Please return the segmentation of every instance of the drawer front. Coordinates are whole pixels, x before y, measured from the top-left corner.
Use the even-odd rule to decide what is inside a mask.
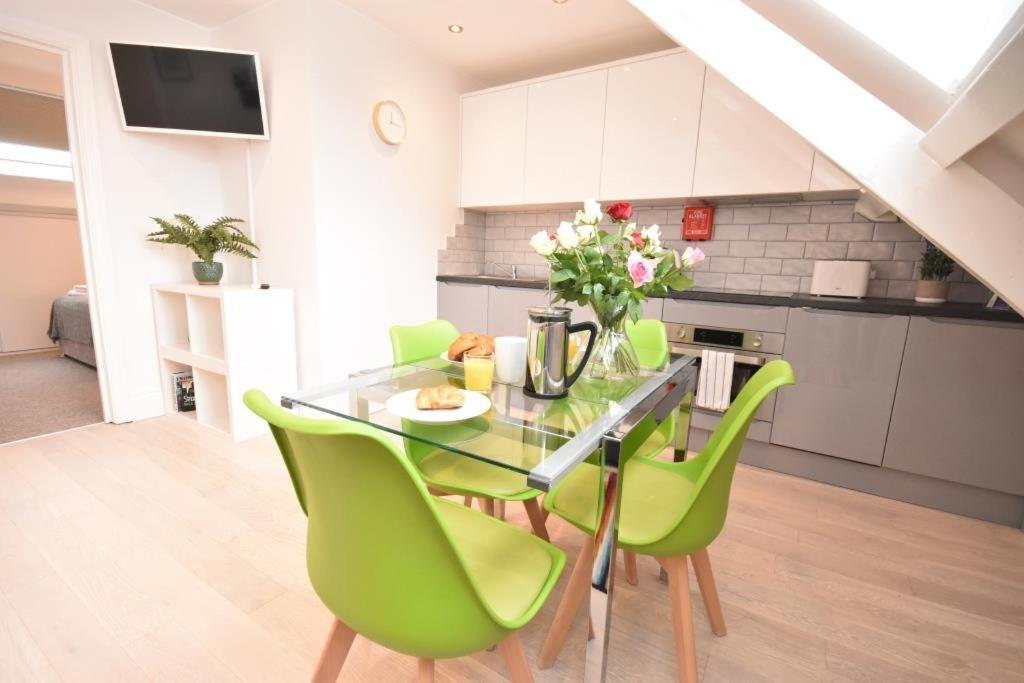
[[[756,305],[665,299],[664,303],[663,318],[666,322],[683,323],[715,327],[785,333],[789,308],[782,306],[777,307]]]

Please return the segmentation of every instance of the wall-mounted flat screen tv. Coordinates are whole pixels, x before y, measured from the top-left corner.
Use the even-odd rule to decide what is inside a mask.
[[[259,60],[256,53],[173,46],[110,42],[110,54],[116,92],[120,105],[123,126],[126,130],[261,139],[269,138]]]

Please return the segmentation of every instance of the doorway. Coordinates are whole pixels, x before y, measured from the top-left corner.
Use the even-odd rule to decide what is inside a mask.
[[[105,421],[90,308],[90,294],[75,190],[64,97],[64,63],[61,55],[0,38],[0,140],[0,240],[3,256],[0,277],[0,444]]]

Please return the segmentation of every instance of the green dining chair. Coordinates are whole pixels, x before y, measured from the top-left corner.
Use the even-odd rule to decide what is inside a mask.
[[[549,540],[542,508],[537,499],[541,492],[528,486],[522,474],[440,449],[415,439],[405,439],[405,447],[411,461],[432,491],[440,495],[462,495],[467,506],[474,499],[479,499],[484,510],[489,514],[502,516],[503,509],[496,507],[508,501],[523,503],[534,532],[542,539]],[[449,321],[436,320],[417,325],[391,327],[390,332],[394,365],[439,357],[458,336],[458,331]],[[459,430],[455,427],[421,427],[426,431]],[[477,439],[488,439],[487,435],[480,435]]]
[[[336,617],[314,673],[313,681],[335,681],[357,633],[387,648],[419,659],[420,680],[433,680],[434,660],[468,655],[498,645],[514,682],[533,680],[517,634],[542,607],[565,565],[563,552],[528,532],[464,506],[431,496],[405,455],[376,429],[353,421],[304,418],[274,405],[262,391],[250,390],[243,397],[248,408],[268,422],[287,467],[299,503],[308,518],[306,558],[310,581],[319,598]]]
[[[770,394],[782,386],[794,383],[793,370],[787,362],[775,359],[761,368],[745,385],[698,456],[683,463],[633,457],[626,460],[619,523],[619,546],[633,553],[653,556],[668,573],[679,680],[697,683],[696,656],[687,563],[691,561],[714,635],[725,636],[725,623],[707,550],[725,524],[732,479],[741,449],[755,411]],[[601,510],[598,498],[600,467],[586,463],[579,466],[545,499],[547,509],[592,536]],[[549,668],[560,654],[573,618],[588,591],[594,550],[590,537],[584,542],[538,659],[541,668]],[[622,447],[627,454],[634,452],[626,439]]]

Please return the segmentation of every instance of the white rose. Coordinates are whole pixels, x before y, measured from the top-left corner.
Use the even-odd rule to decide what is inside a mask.
[[[700,248],[687,247],[684,251],[681,257],[682,264],[684,267],[691,268],[705,259],[705,255]]]
[[[657,224],[641,229],[641,237],[646,240],[649,240],[650,244],[655,247],[659,247],[661,244],[661,237],[660,228]]]
[[[550,256],[554,251],[556,247],[556,241],[551,238],[546,231],[542,230],[534,234],[531,238],[529,244],[538,254],[545,257]]]
[[[562,221],[559,226],[556,232],[556,238],[559,245],[566,249],[572,249],[579,245],[581,240],[571,222],[566,221]]]
[[[588,243],[596,237],[596,228],[592,225],[580,225],[577,229],[577,233],[580,239],[580,243]]]
[[[583,215],[584,221],[577,221],[577,223],[584,223],[594,225],[599,224],[602,217],[601,205],[595,199],[587,199],[584,203]]]

